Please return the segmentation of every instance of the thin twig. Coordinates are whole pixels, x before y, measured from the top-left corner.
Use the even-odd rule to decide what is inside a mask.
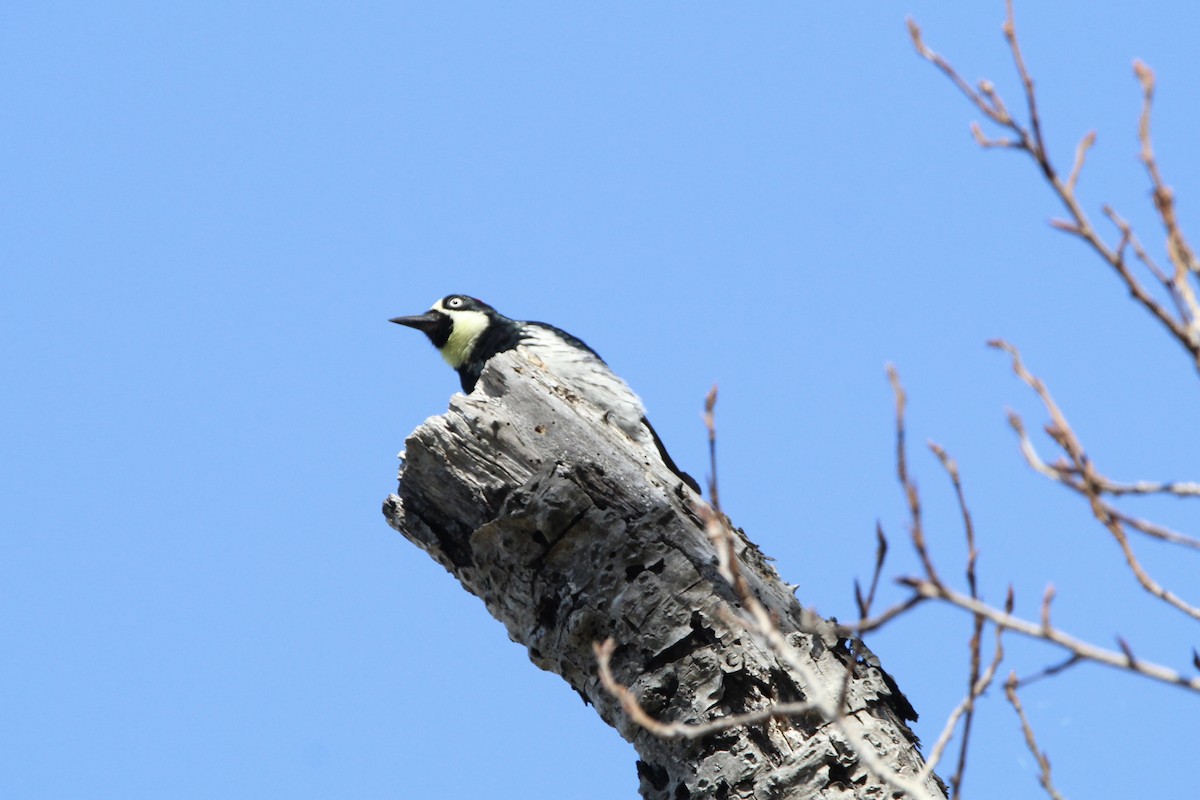
[[[709,487],[710,500],[714,508],[720,511],[720,504],[718,492],[716,444],[716,437],[714,417],[714,410],[717,398],[717,384],[714,384],[707,394],[705,402],[704,420],[708,436],[710,468]]]
[[[950,478],[954,489],[963,525],[968,551],[966,569],[966,577],[970,592],[973,597],[977,597],[977,586],[976,567],[978,556],[975,540],[973,521],[967,504],[956,461],[947,454],[944,448],[933,442],[929,442],[930,449],[937,457]]]
[[[1134,69],[1143,88],[1144,104],[1139,132],[1143,160],[1151,177],[1155,203],[1168,234],[1168,250],[1176,273],[1169,278],[1152,267],[1157,277],[1168,287],[1179,313],[1177,318],[1161,305],[1131,272],[1125,258],[1125,249],[1132,241],[1132,231],[1121,224],[1121,240],[1112,248],[1100,237],[1078,199],[1076,192],[1087,152],[1094,142],[1094,134],[1085,134],[1077,147],[1072,167],[1065,181],[1050,158],[1045,142],[1033,79],[1024,59],[1016,29],[1011,0],[1006,0],[1006,18],[1002,29],[1021,81],[1029,119],[1028,126],[1013,117],[990,81],[980,81],[978,91],[968,83],[948,61],[925,43],[920,28],[913,19],[908,20],[909,34],[919,55],[936,66],[984,116],[1010,134],[996,138],[989,137],[975,122],[971,127],[972,136],[982,147],[1018,150],[1028,153],[1069,215],[1067,220],[1051,220],[1051,225],[1081,239],[1116,272],[1135,300],[1154,317],[1189,354],[1193,367],[1200,372],[1200,303],[1187,276],[1200,274],[1200,266],[1177,221],[1173,195],[1161,178],[1151,145],[1149,123],[1153,83],[1153,74],[1138,61]],[[1148,267],[1153,262],[1138,255]]]
[[[953,800],[961,797],[975,708],[974,698],[982,693],[982,687],[977,694],[974,687],[979,686],[981,675],[981,640],[985,619],[976,613],[972,620],[972,633],[969,639],[969,664],[968,685],[970,689],[964,710],[963,729],[955,771],[950,780]],[[978,556],[975,540],[973,521],[967,504],[957,464],[939,444],[931,442],[929,447],[937,457],[950,478],[955,492],[962,519],[967,548],[966,579],[971,597],[978,599],[976,568]],[[995,659],[988,674],[988,684],[1003,654],[1000,645],[1001,629],[997,629],[997,638]]]
[[[888,549],[888,544],[881,525],[877,521],[876,526],[876,536],[877,542],[875,562],[868,594],[864,597],[856,579],[854,584],[856,604],[858,608],[860,618],[868,617],[874,601],[878,585],[885,562]]]
[[[990,85],[985,84],[984,94],[979,93],[966,81],[958,73],[941,55],[931,50],[925,45],[920,28],[910,16],[907,21],[910,37],[919,54],[932,63],[948,77],[970,101],[995,123],[1007,126],[1012,122],[1004,106],[988,102],[984,96],[995,97]]]
[[[747,625],[764,640],[779,659],[786,663],[801,679],[805,685],[814,688],[822,685],[821,678],[782,633],[771,614],[750,589],[742,573],[735,549],[735,537],[727,517],[716,510],[706,511],[701,507],[701,516],[710,539],[718,552],[719,571],[732,586],[748,616]],[[815,692],[809,699],[818,713],[841,733],[865,767],[894,789],[919,800],[937,800],[938,796],[925,786],[933,771],[923,771],[914,778],[895,771],[883,759],[872,744],[865,739],[856,726],[850,725],[842,707],[845,691],[832,698],[824,692]]]
[[[743,715],[709,721],[698,733],[693,726],[657,721],[643,710],[631,690],[616,681],[611,672],[610,661],[616,644],[611,640],[594,645],[602,683],[609,692],[619,699],[624,710],[635,722],[661,735],[695,737],[745,724],[798,713],[814,713],[837,729],[858,757],[863,767],[876,775],[894,790],[916,800],[942,800],[940,796],[929,790],[924,781],[897,772],[882,759],[873,743],[868,741],[841,711],[842,699],[817,690],[824,682],[782,633],[771,614],[752,592],[743,574],[736,551],[735,536],[727,518],[716,506],[717,490],[715,467],[709,483],[714,504],[697,503],[697,510],[717,554],[719,572],[732,586],[748,618],[745,622],[747,628],[761,637],[776,656],[793,670],[805,686],[812,687],[814,696],[801,704],[779,704]],[[705,419],[710,438],[710,452],[715,453],[715,389],[707,398]]]
[[[1019,717],[1022,729],[1027,746],[1039,765],[1039,781],[1042,786],[1054,800],[1063,800],[1062,796],[1053,785],[1049,759],[1044,752],[1039,749],[1034,733],[1017,694],[1017,679],[1014,672],[1005,685],[1006,695]]]
[[[1056,593],[1053,584],[1048,584],[1044,591],[1041,609],[1041,622],[1044,630],[1048,630],[1052,629],[1051,614],[1051,609]]]
[[[1089,131],[1081,140],[1077,147],[1075,159],[1073,166],[1066,183],[1066,188],[1070,191],[1074,191],[1085,160],[1087,152],[1094,144],[1096,139],[1096,135],[1095,131]]]
[[[1150,576],[1134,553],[1122,521],[1102,499],[1099,477],[1064,415],[1042,381],[1027,370],[1017,349],[1003,340],[992,340],[989,344],[1008,353],[1011,359],[1013,372],[1036,393],[1052,420],[1046,430],[1071,461],[1082,494],[1088,501],[1093,515],[1110,533],[1121,549],[1127,563],[1139,584],[1149,593],[1193,619],[1200,620],[1200,608],[1186,602],[1173,592],[1167,589]],[[1017,430],[1024,432],[1021,424]]]
[[[1057,181],[1056,173],[1047,156],[1036,100],[1033,81],[1025,65],[1016,32],[1012,0],[1006,0],[1006,19],[1002,27],[1003,32],[1011,51],[1015,65],[1023,85],[1032,132],[1031,146],[1027,148],[1035,157],[1049,179]]]
[[[1105,204],[1102,208],[1103,212],[1117,228],[1122,235],[1117,250],[1118,262],[1115,266],[1122,275],[1127,275],[1127,271],[1124,260],[1124,253],[1126,246],[1132,246],[1136,257],[1155,277],[1171,297],[1180,320],[1187,317],[1187,304],[1173,278],[1169,277],[1145,249],[1140,240],[1132,230],[1132,226],[1109,205]],[[1128,274],[1126,282],[1133,280]]]
[[[876,616],[862,619],[850,626],[839,626],[840,635],[851,636],[858,636],[881,628],[889,622],[902,615],[929,599],[918,594],[913,594],[904,600],[890,607]]]
[[[749,618],[748,623],[752,630],[764,639],[775,655],[796,672],[807,686],[818,687],[822,682],[820,677],[787,640],[780,630],[769,612],[750,590],[741,574],[734,548],[734,536],[724,515],[710,513],[705,521],[710,536],[717,548],[726,552],[718,557],[719,563],[729,564],[729,574],[725,576],[734,588]],[[840,711],[841,697],[828,697],[823,691],[810,699],[816,711],[839,731],[859,758],[864,766],[895,790],[923,800],[937,800],[937,796],[927,788],[921,776],[911,777],[895,771],[878,754],[875,748]]]
[[[940,580],[926,545],[922,521],[920,498],[915,482],[911,479],[907,465],[905,412],[907,399],[897,371],[890,363],[887,367],[887,375],[895,396],[896,436],[896,461],[898,478],[905,492],[910,512],[910,535],[927,576],[932,580]]]
[[[1076,475],[1075,471],[1064,464],[1050,465],[1041,458],[1027,433],[1024,423],[1019,415],[1010,410],[1008,420],[1019,440],[1021,453],[1027,462],[1035,471],[1087,497],[1087,487]],[[1128,514],[1099,499],[1105,513],[1122,523],[1153,538],[1195,549],[1200,549],[1200,539],[1185,535],[1165,527]],[[1137,493],[1120,491],[1121,485],[1112,483],[1095,472],[1093,468],[1096,492],[1116,495]],[[1167,492],[1179,496],[1191,496],[1190,492],[1184,493]],[[1119,491],[1110,491],[1113,486]]]
[[[981,614],[994,624],[1028,637],[1051,643],[1085,660],[1134,672],[1150,679],[1200,693],[1200,677],[1189,677],[1169,668],[1139,659],[1132,664],[1124,653],[1104,649],[1072,636],[1054,627],[1046,628],[1041,624],[1022,619],[958,592],[951,588],[926,579],[911,577],[899,579],[901,583],[927,599],[942,601],[971,613]]]
[[[973,714],[976,702],[990,686],[1003,659],[1002,629],[997,628],[994,653],[988,667],[970,683],[966,697],[954,708],[944,724],[943,729],[927,757],[925,769],[931,774],[941,760],[960,719],[964,719],[964,728],[957,769],[951,780],[953,791],[952,797],[960,796],[966,761],[967,745],[970,733],[970,719]]]
[[[1165,183],[1159,170],[1152,143],[1150,120],[1155,84],[1154,72],[1140,60],[1135,60],[1132,68],[1143,90],[1143,106],[1139,121],[1138,136],[1141,147],[1141,157],[1152,183],[1155,206],[1159,212],[1168,237],[1168,254],[1181,272],[1199,272],[1195,255],[1179,227],[1175,212],[1173,191]],[[1181,275],[1177,274],[1177,280],[1181,280]]]
[[[662,722],[648,714],[637,699],[633,691],[616,680],[611,670],[611,660],[616,648],[616,642],[611,637],[603,642],[593,644],[598,666],[598,674],[604,688],[617,698],[626,714],[637,724],[645,728],[653,734],[666,739],[696,739],[718,732],[744,726],[760,724],[770,720],[799,716],[814,711],[815,705],[810,702],[800,702],[780,703],[750,712],[722,717],[703,723]]]
[[[1020,679],[1018,682],[1020,686],[1025,686],[1031,684],[1048,677],[1056,675],[1078,664],[1083,663],[1084,659],[1076,654],[1072,654],[1060,663],[1047,667],[1025,678]]]

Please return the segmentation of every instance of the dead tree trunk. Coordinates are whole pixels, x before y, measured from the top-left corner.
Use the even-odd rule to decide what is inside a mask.
[[[738,597],[717,571],[714,550],[694,509],[695,498],[675,476],[636,447],[596,409],[574,397],[538,367],[511,353],[493,358],[471,396],[455,395],[446,414],[428,419],[407,439],[399,491],[383,504],[388,523],[444,566],[506,626],[511,639],[527,646],[532,662],[563,677],[638,750],[641,796],[655,800],[690,798],[882,798],[896,793],[862,765],[862,759],[833,725],[814,715],[733,728],[700,738],[660,738],[632,722],[598,680],[593,643],[612,637],[618,646],[612,661],[616,677],[635,691],[645,709],[660,720],[698,723],[830,691],[835,696],[848,686],[844,717],[892,768],[912,776],[922,765],[915,737],[901,718],[911,709],[873,658],[855,657],[831,624],[805,611],[761,553],[744,538],[737,540],[741,568],[752,590],[776,618],[780,629],[825,685],[810,686],[738,620]]]

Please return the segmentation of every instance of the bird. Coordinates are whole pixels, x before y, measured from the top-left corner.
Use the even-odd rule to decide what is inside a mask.
[[[511,319],[481,300],[462,294],[452,294],[437,300],[425,314],[390,318],[390,322],[416,329],[426,334],[445,360],[459,375],[462,390],[468,394],[473,391],[488,360],[500,353],[514,350],[545,367],[577,395],[603,411],[630,438],[644,447],[652,446],[667,467],[698,495],[701,489],[695,479],[678,468],[647,418],[643,403],[626,382],[616,375],[598,353],[577,337],[546,323]]]

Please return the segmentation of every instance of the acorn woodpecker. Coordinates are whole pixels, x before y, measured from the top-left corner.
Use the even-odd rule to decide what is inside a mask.
[[[425,333],[450,366],[458,372],[463,392],[470,393],[474,389],[487,361],[499,353],[514,350],[539,363],[565,383],[573,392],[602,410],[633,440],[644,446],[652,445],[665,465],[695,492],[700,493],[696,480],[676,466],[646,416],[642,402],[626,383],[614,373],[597,353],[579,339],[553,326],[539,322],[513,320],[501,314],[488,304],[466,295],[454,294],[438,300],[425,314],[392,318],[391,322],[417,329]]]

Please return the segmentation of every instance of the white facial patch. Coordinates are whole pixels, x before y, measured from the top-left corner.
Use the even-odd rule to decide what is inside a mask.
[[[451,318],[451,332],[447,341],[439,350],[445,361],[453,368],[457,369],[465,363],[479,337],[489,325],[488,315],[481,311],[446,309],[440,300],[433,305],[432,309],[445,314]]]

